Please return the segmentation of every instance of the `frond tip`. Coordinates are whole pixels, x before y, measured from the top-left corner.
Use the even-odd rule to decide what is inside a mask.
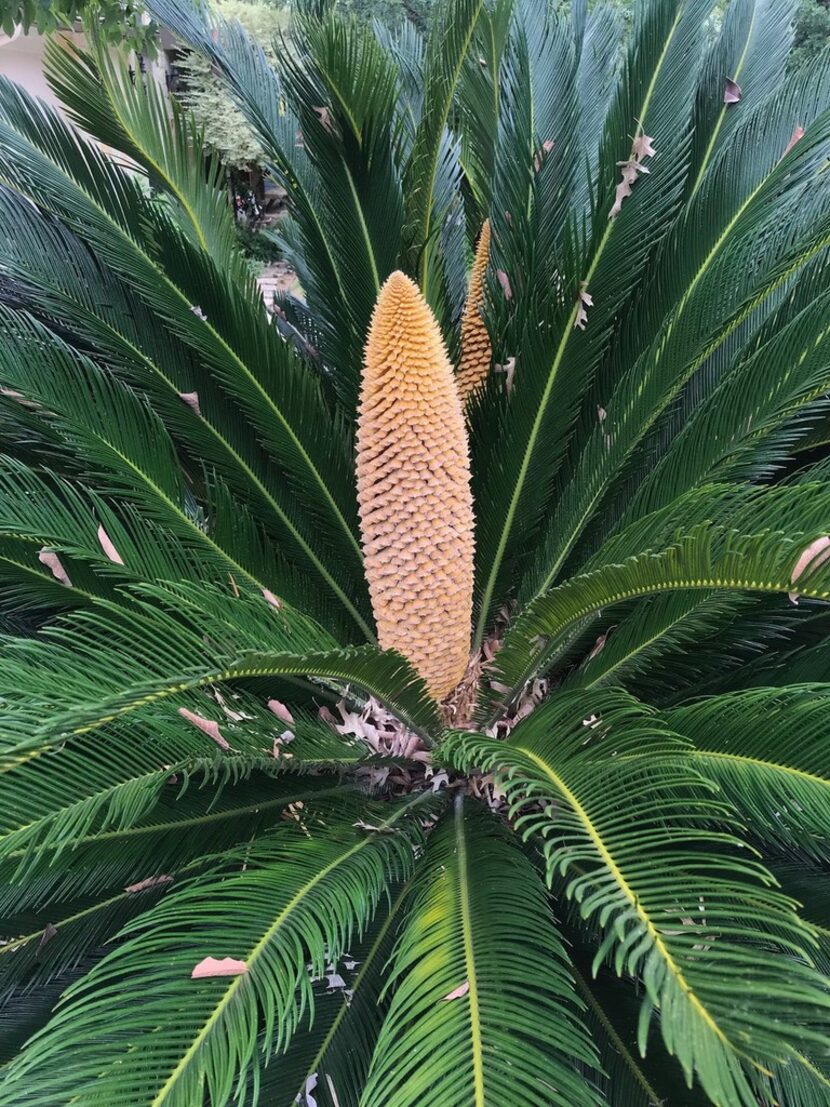
[[[400,650],[418,669],[436,700],[444,697],[460,680],[466,668],[470,643],[473,573],[473,517],[468,449],[463,414],[448,356],[436,320],[415,284],[398,270],[383,285],[374,311],[365,352],[357,437],[357,484],[366,573],[381,646]]]
[[[466,405],[469,400],[484,384],[490,369],[492,350],[489,335],[481,313],[485,274],[489,260],[491,233],[489,218],[482,226],[471,272],[468,293],[461,324],[461,355],[456,376],[456,382],[462,405]]]

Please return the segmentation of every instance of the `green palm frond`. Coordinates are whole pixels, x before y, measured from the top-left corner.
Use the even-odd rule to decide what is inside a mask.
[[[75,837],[69,844],[55,840],[46,845],[10,852],[0,866],[0,903],[4,919],[35,913],[38,918],[57,904],[120,893],[129,886],[199,867],[206,855],[247,842],[288,818],[294,806],[329,797],[352,797],[356,791],[356,783],[325,775],[277,779],[260,764],[238,782],[231,777],[224,782],[198,778],[185,791],[183,775],[170,774],[151,811],[119,829],[94,825],[87,834]],[[71,850],[71,865],[67,868],[56,859],[61,848]]]
[[[316,485],[322,513],[316,520],[319,525],[328,517],[353,563],[360,564],[361,553],[354,531],[354,507],[339,506],[331,486],[343,485],[343,457],[337,421],[325,409],[318,384],[309,377],[267,321],[260,298],[244,288],[235,291],[231,275],[222,273],[207,253],[190,245],[159,209],[151,211],[124,171],[118,187],[129,209],[112,214],[116,197],[108,197],[105,204],[86,182],[86,163],[96,157],[65,126],[54,111],[24,96],[12,85],[5,85],[0,127],[5,139],[0,175],[7,183],[32,182],[23,194],[64,218],[75,231],[119,272],[150,308],[173,326],[181,339],[210,364],[218,382],[257,429],[260,445],[278,455],[289,483],[299,481],[306,495]],[[281,505],[271,496],[283,533],[302,558],[308,558],[367,635],[372,635],[361,615],[293,518],[297,507]],[[141,221],[163,239],[164,248],[155,259],[130,232]],[[60,141],[43,142],[46,124]],[[227,311],[227,297],[231,297],[235,310]],[[318,433],[328,424],[331,433]]]
[[[370,646],[339,649],[318,626],[269,597],[249,597],[201,584],[135,585],[130,590],[134,603],[128,610],[116,605],[98,606],[69,615],[51,630],[49,643],[21,638],[10,642],[3,662],[9,685],[16,691],[4,714],[2,733],[8,750],[33,756],[70,736],[87,734],[138,713],[174,714],[179,706],[203,712],[205,694],[198,691],[235,681],[263,681],[271,678],[309,676],[338,685],[352,682],[381,700],[406,724],[425,736],[439,729],[436,708],[421,679],[400,654]],[[50,704],[50,721],[35,722],[44,703]]]
[[[823,753],[827,685],[805,685],[749,691],[710,698],[665,713],[666,724],[695,744],[693,758],[701,773],[716,782],[723,794],[742,815],[752,833],[783,848],[796,848],[826,859],[828,851],[826,838],[830,814],[830,768]]]
[[[219,81],[257,139],[265,173],[285,191],[286,209],[269,238],[297,279],[267,306],[242,246],[224,172],[183,101],[104,41],[93,18],[82,49],[54,39],[45,50],[53,107],[0,77],[0,1082],[0,1105],[42,1107],[670,1107],[818,1107],[829,1102],[830,784],[824,738],[830,671],[830,465],[825,424],[830,383],[830,51],[792,69],[793,0],[635,0],[630,12],[610,1],[450,0],[424,19],[382,27],[327,0],[299,0],[270,50],[200,0],[149,0],[149,13]],[[415,278],[438,329],[390,338],[376,435],[362,392],[366,338],[383,284]],[[490,371],[464,412],[441,384],[448,448],[421,450],[410,429],[428,421],[439,334],[454,367],[466,350]],[[462,679],[439,703],[408,656],[427,656],[451,630],[473,646]],[[396,614],[423,613],[392,651],[377,644],[362,538]],[[370,484],[396,502],[399,524],[365,512]],[[485,218],[492,232],[487,266],[471,287],[470,267]],[[464,595],[436,594],[437,574],[457,571]]]
[[[446,197],[437,187],[441,177],[441,166],[452,157],[453,143],[446,131],[456,93],[464,70],[465,60],[484,6],[483,0],[451,0],[433,22],[424,62],[425,67],[423,104],[404,173],[404,188],[407,204],[404,234],[409,268],[415,273],[425,298],[432,303],[431,272],[436,245],[436,232],[446,213]]]
[[[792,0],[737,0],[727,7],[720,32],[710,48],[702,70],[696,104],[692,159],[688,187],[692,196],[700,189],[709,166],[720,148],[741,120],[740,104],[724,103],[725,78],[729,78],[738,84],[750,103],[767,97],[783,78],[791,44],[795,6]]]
[[[599,1050],[603,1073],[601,1088],[607,1099],[618,1107],[662,1107],[673,1102],[682,1102],[685,1107],[700,1107],[708,1101],[696,1084],[692,1089],[687,1086],[678,1062],[659,1048],[659,1030],[652,1029],[644,1056],[637,1043],[639,999],[629,980],[619,980],[608,969],[601,969],[598,974],[591,973],[590,952],[580,943],[574,948],[572,969],[580,998],[586,1005],[585,1019]]]
[[[563,949],[536,873],[486,816],[459,799],[453,813],[431,837],[424,870],[395,951],[391,1007],[381,1030],[362,1103],[369,1107],[379,1104],[484,1104],[488,1102],[579,1104],[596,1102],[595,1092],[573,1066],[576,1060],[590,1066],[594,1060],[588,1039],[579,1021],[577,1000],[564,963]],[[553,1012],[558,1030],[554,1037],[546,1027]],[[526,1003],[529,990],[535,995],[532,1007]]]
[[[112,55],[98,38],[94,40],[94,52],[84,53],[68,40],[60,38],[46,41],[45,70],[51,88],[68,110],[70,118],[86,132],[132,159],[147,172],[150,183],[167,191],[175,202],[174,212],[181,212],[181,225],[186,234],[222,266],[231,266],[237,280],[244,276],[244,261],[234,247],[233,216],[221,183],[222,171],[218,162],[209,163],[206,172],[201,153],[202,136],[177,102],[164,96],[156,81],[146,80],[136,89],[123,58]]]
[[[473,735],[459,735],[444,749],[452,764],[463,768],[473,763],[493,771],[510,804],[518,830],[543,842],[548,874],[566,878],[566,895],[578,903],[581,916],[597,923],[602,935],[593,971],[608,957],[617,969],[642,978],[645,991],[638,1030],[641,1050],[652,1012],[659,1009],[662,1040],[680,1062],[690,1083],[694,1074],[714,1102],[754,1105],[755,1100],[743,1061],[782,1060],[811,1039],[827,998],[820,978],[809,965],[810,931],[797,917],[790,901],[769,888],[772,879],[756,861],[740,856],[741,842],[727,829],[715,831],[712,824],[729,827],[728,811],[703,784],[681,739],[624,694],[563,697],[541,709],[515,729],[508,742],[498,743]],[[746,989],[745,1004],[737,1008],[730,997],[738,979]],[[791,1004],[792,1035],[783,1038],[782,1008]]]
[[[412,865],[412,821],[402,822],[403,815],[416,800],[380,817],[390,834],[354,830],[345,811],[334,821],[309,814],[301,826],[260,838],[256,846],[215,859],[213,870],[177,889],[123,932],[126,941],[106,956],[85,979],[85,984],[71,988],[61,1011],[8,1072],[0,1102],[36,1067],[40,1091],[31,1101],[46,1104],[68,1095],[88,1099],[105,1094],[118,1102],[149,1093],[157,1104],[189,1104],[206,1090],[218,1104],[253,1080],[272,1052],[283,1050],[312,1003],[311,980],[322,976],[329,961],[338,959],[372,916],[389,876],[405,876]],[[109,1021],[107,995],[127,985],[131,988],[130,1017],[115,1042],[105,1046],[98,1029]],[[191,980],[192,971],[209,955],[244,961],[247,970],[239,976]],[[265,1021],[265,1037],[256,1055],[250,1044],[250,1029],[261,1016]],[[67,1032],[73,1036],[75,1062],[71,1074],[61,1060]],[[209,899],[212,907],[202,926],[192,926],[193,908]],[[165,1033],[158,1034],[159,1021],[171,1010],[178,1014]],[[311,969],[307,969],[305,947],[311,952]]]
[[[604,191],[596,199],[590,240],[571,244],[566,254],[569,284],[555,297],[549,290],[545,299],[536,289],[536,319],[522,336],[522,377],[517,378],[516,395],[504,417],[504,430],[483,459],[485,482],[477,494],[480,511],[481,608],[477,638],[479,642],[495,602],[511,583],[504,571],[541,518],[547,498],[551,466],[562,454],[575,408],[608,341],[616,314],[622,307],[648,251],[666,229],[680,188],[687,144],[688,102],[693,70],[688,61],[698,48],[704,5],[658,3],[638,7],[642,26],[637,30],[616,99],[606,122],[599,168]],[[646,133],[662,150],[659,168],[661,187],[656,187],[658,165],[640,190],[636,190],[617,218],[609,218],[619,161],[631,158],[632,138]],[[596,300],[590,327],[584,335],[578,325],[582,289]]]
[[[342,994],[335,993],[334,1002],[329,999],[330,1018],[324,1020],[316,1019],[309,1032],[311,1048],[304,1058],[304,1067],[289,1085],[302,1091],[313,1081],[314,1097],[322,1107],[359,1107],[372,1055],[388,1004],[382,997],[384,986],[384,971],[392,953],[394,938],[409,891],[405,884],[387,910],[379,909],[362,945],[354,950],[350,959],[344,958],[344,971],[353,963],[351,986]],[[287,1085],[279,1069],[275,1075],[275,1082],[280,1090]]]
[[[714,591],[724,590],[774,594],[793,593],[793,575],[799,556],[816,536],[808,533],[791,538],[789,533],[772,529],[753,534],[701,523],[669,545],[572,578],[530,604],[512,630],[497,663],[500,681],[515,692],[543,665],[550,661],[567,637],[578,625],[609,605],[649,595],[693,590]],[[798,590],[804,596],[825,600],[829,594],[827,572],[817,565],[810,568]],[[773,496],[766,515],[763,495],[752,506],[761,510],[756,520],[786,519],[781,500]],[[813,507],[822,512],[825,504],[814,501]]]

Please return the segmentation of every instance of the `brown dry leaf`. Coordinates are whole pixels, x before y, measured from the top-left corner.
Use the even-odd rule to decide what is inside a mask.
[[[783,153],[782,157],[786,156],[800,140],[804,136],[805,132],[804,128],[800,124],[796,124],[791,137]]]
[[[220,959],[208,956],[198,963],[191,972],[191,979],[195,979],[244,975],[247,971],[247,966],[245,961],[227,957]]]
[[[464,982],[452,991],[443,997],[442,1002],[452,1001],[452,1000],[463,997],[468,994],[470,986],[468,980],[465,980]]]
[[[184,707],[180,707],[178,710],[179,715],[191,723],[213,740],[218,745],[224,750],[230,750],[230,745],[222,735],[220,731],[218,722],[211,720],[192,711]]]
[[[58,556],[55,552],[43,548],[38,555],[38,561],[50,570],[57,581],[67,587],[71,587],[71,581]]]
[[[99,542],[103,551],[109,560],[115,564],[124,565],[124,562],[108,535],[103,526],[99,525],[97,534]]]
[[[268,709],[282,721],[289,725],[293,725],[295,720],[289,709],[282,702],[275,699],[269,699],[267,702]]]
[[[504,364],[495,366],[495,371],[503,373],[507,376],[505,381],[506,389],[508,396],[512,393],[514,382],[516,363],[515,357],[510,357]]]
[[[742,91],[740,86],[732,78],[726,78],[723,100],[726,105],[737,103],[742,100]]]
[[[644,134],[640,134],[634,139],[632,147],[632,159],[640,162],[642,158],[654,156],[656,152],[652,144],[654,138]]]
[[[588,318],[586,308],[593,306],[593,298],[587,291],[585,282],[581,282],[578,298],[576,318],[574,324],[574,328],[585,330]]]
[[[38,948],[41,949],[50,941],[57,936],[58,932],[57,928],[52,923],[47,923],[43,930]]]
[[[319,107],[314,107],[313,109],[319,120],[322,126],[327,132],[332,133],[334,129],[334,121],[330,110],[326,105]]]
[[[830,558],[830,536],[822,536],[811,543],[802,551],[791,573],[791,581],[794,585],[805,571],[813,572]],[[799,592],[792,591],[788,593],[790,601],[797,605]]]
[[[656,152],[652,144],[652,137],[643,133],[636,136],[633,141],[629,160],[616,163],[621,169],[621,178],[616,188],[614,203],[610,209],[608,219],[614,219],[619,214],[624,200],[632,194],[632,187],[641,174],[647,174],[651,171],[641,163],[643,158],[653,156]]]
[[[597,406],[597,414],[598,422],[600,423],[604,422],[607,417],[607,411],[601,406]]]
[[[282,601],[267,588],[262,590],[262,594],[267,603],[279,611],[282,606]]]
[[[194,391],[193,392],[179,393],[180,399],[196,413],[194,414],[201,416],[198,393]]]
[[[606,632],[598,636],[592,648],[587,656],[586,660],[589,661],[598,655],[603,649],[606,643],[610,631],[606,631]]]
[[[125,887],[124,890],[127,894],[135,894],[154,887],[167,885],[173,882],[173,876],[165,874],[150,877]]]
[[[534,170],[537,174],[543,165],[546,154],[553,150],[555,144],[554,144],[553,140],[546,139],[537,151],[534,158]]]
[[[622,167],[621,181],[616,186],[614,203],[610,209],[608,219],[614,219],[620,213],[623,201],[632,193],[632,184],[636,181],[639,174],[636,163],[630,162],[623,162]]]
[[[497,279],[502,289],[505,299],[509,300],[512,299],[512,288],[510,280],[507,274],[504,270],[498,269],[496,272]]]

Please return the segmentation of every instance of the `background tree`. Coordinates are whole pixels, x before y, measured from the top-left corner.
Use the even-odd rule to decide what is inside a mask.
[[[176,93],[201,126],[207,147],[218,155],[226,166],[239,169],[264,163],[264,151],[253,130],[234,103],[223,82],[216,76],[208,60],[194,51],[183,51],[175,63],[181,80]],[[278,35],[287,28],[288,6],[260,3],[250,3],[245,0],[218,0],[217,9],[225,18],[239,22],[254,41],[260,45],[271,63],[275,61],[275,46]]]
[[[0,0],[0,25],[7,35],[12,34],[15,26],[20,25],[26,34],[32,29],[44,35],[62,29],[88,17],[94,17],[102,35],[114,45],[121,45],[138,52],[154,53],[158,29],[146,13],[146,7],[141,1],[125,0]]]
[[[796,24],[795,42],[791,60],[792,67],[800,67],[827,47],[830,42],[830,6],[823,0],[800,0]]]

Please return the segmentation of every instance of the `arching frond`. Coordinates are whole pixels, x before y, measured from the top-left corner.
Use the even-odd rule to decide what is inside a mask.
[[[38,1071],[38,1089],[30,1101],[45,1104],[69,1096],[90,1104],[103,1094],[120,1103],[145,1096],[157,1104],[188,1105],[207,1091],[217,1107],[254,1082],[269,1053],[284,1048],[302,1019],[313,1012],[311,981],[322,976],[329,961],[338,958],[373,915],[387,879],[408,873],[419,826],[409,814],[417,799],[379,816],[392,833],[373,833],[352,828],[346,811],[336,820],[315,820],[262,837],[255,846],[217,859],[212,870],[177,889],[124,931],[125,942],[109,953],[67,997],[58,1013],[9,1070],[0,1097],[10,1103],[33,1065]],[[101,1029],[111,1025],[108,995],[130,988],[129,1016],[114,1039]],[[204,979],[196,969],[208,958],[233,958],[233,974],[214,976],[208,964]],[[62,1061],[68,1034],[72,1038],[74,1061],[71,1073]],[[193,908],[209,900],[212,909],[196,923]],[[256,1029],[260,1017],[265,1021],[265,1038],[258,1043]]]
[[[437,710],[419,678],[400,655],[368,646],[339,650],[318,626],[280,606],[274,597],[251,598],[192,584],[137,586],[131,591],[138,603],[127,611],[115,607],[95,608],[68,616],[50,633],[50,643],[21,639],[8,643],[3,662],[9,685],[15,689],[14,710],[4,713],[3,732],[8,747],[19,741],[18,750],[50,747],[59,735],[88,733],[137,712],[200,706],[187,697],[191,692],[231,681],[309,675],[338,684],[353,682],[397,712],[406,724],[426,735],[438,729]],[[51,709],[44,719],[41,706],[48,702]]]
[[[483,1105],[490,1102],[575,1105],[596,1103],[596,1093],[573,1063],[593,1064],[592,1049],[579,1019],[578,1004],[563,960],[563,950],[536,874],[529,862],[509,845],[492,819],[458,798],[454,812],[431,837],[423,871],[391,963],[391,1005],[379,1037],[362,1103],[366,1107],[390,1104]],[[535,998],[531,1006],[526,1001],[530,990]]]
[[[239,281],[245,277],[244,260],[236,247],[232,212],[223,188],[219,162],[209,163],[205,172],[201,134],[176,101],[164,96],[156,80],[132,80],[125,59],[112,54],[100,40],[94,40],[93,49],[86,54],[65,37],[46,40],[45,70],[49,84],[76,124],[108,146],[123,153],[144,169],[153,187],[162,187],[171,197],[183,231],[223,267],[229,267]]]
[[[360,550],[354,530],[353,501],[344,497],[339,504],[332,488],[343,485],[343,457],[338,445],[338,420],[326,410],[318,384],[305,371],[268,322],[259,298],[233,288],[231,275],[221,274],[212,258],[175,231],[161,211],[150,209],[124,171],[118,185],[126,210],[113,213],[114,197],[103,201],[86,181],[86,163],[92,156],[81,137],[70,130],[51,109],[28,98],[13,85],[3,86],[0,126],[5,139],[0,177],[45,210],[61,217],[128,282],[150,308],[176,329],[178,336],[206,361],[217,380],[257,430],[259,441],[276,456],[289,481],[296,480],[307,496],[316,485],[322,515],[315,520],[321,526],[328,517],[354,564],[360,565]],[[340,572],[327,568],[294,518],[297,504],[280,506],[274,497],[284,534],[302,559],[309,559],[370,637],[371,632],[336,577]],[[156,258],[147,250],[133,222],[144,229],[148,223],[163,240],[165,249]],[[226,310],[229,297],[234,305],[233,311]],[[319,433],[309,437],[313,425]]]
[[[568,631],[606,606],[641,596],[698,589],[709,592],[723,590],[787,594],[793,592],[793,577],[799,557],[815,538],[809,533],[794,540],[785,532],[740,533],[724,527],[701,524],[668,548],[657,550],[570,579],[530,605],[512,630],[497,663],[501,681],[516,691],[561,645]],[[805,596],[823,599],[827,590],[827,575],[817,563],[811,564],[798,591]],[[786,505],[780,501],[770,502],[770,523]],[[814,505],[821,512],[824,504],[818,503]]]
[[[756,1100],[744,1063],[748,1060],[761,1070],[773,1059],[786,1060],[790,1051],[812,1042],[821,1049],[820,1013],[828,1002],[821,978],[809,965],[810,931],[798,918],[790,901],[770,888],[771,878],[728,829],[728,812],[701,780],[681,738],[624,694],[576,694],[550,702],[516,727],[507,743],[459,733],[443,750],[458,769],[476,765],[494,774],[505,791],[518,831],[543,843],[549,878],[555,873],[566,879],[567,896],[578,903],[581,917],[594,920],[603,934],[593,968],[609,957],[618,971],[640,977],[645,990],[639,1028],[641,1050],[651,1014],[659,1009],[662,1040],[682,1065],[689,1084],[695,1075],[713,1101],[754,1106]],[[739,1007],[732,1002],[737,979],[745,1002]]]
[[[826,716],[830,704],[827,685],[799,685],[715,696],[665,713],[667,724],[694,744],[693,760],[701,773],[717,783],[722,793],[742,815],[751,833],[785,848],[804,850],[826,859],[828,855],[827,831],[830,824],[830,766],[825,755]]]

